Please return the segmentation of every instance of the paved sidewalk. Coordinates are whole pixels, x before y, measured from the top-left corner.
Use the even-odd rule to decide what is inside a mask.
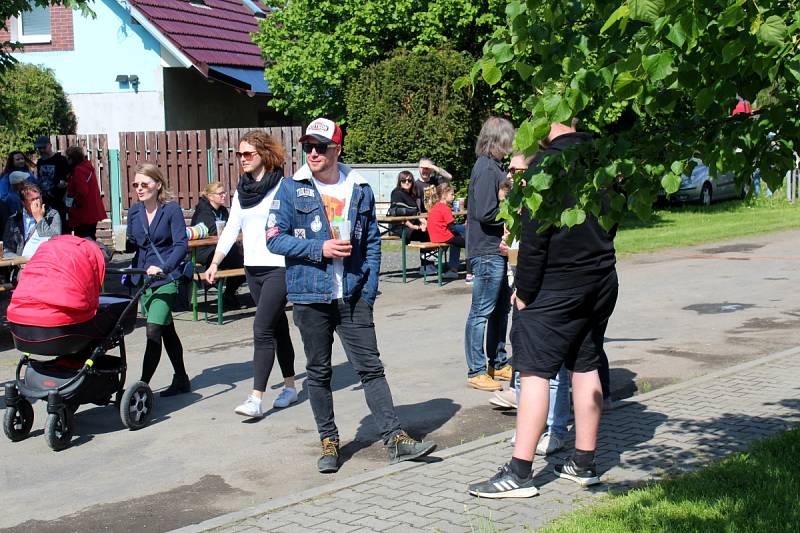
[[[537,457],[534,466],[541,495],[530,499],[480,500],[466,494],[467,483],[491,476],[496,468],[510,457],[509,432],[436,453],[429,464],[405,463],[345,479],[291,497],[272,500],[259,507],[225,515],[178,531],[186,533],[200,531],[249,532],[264,531],[294,532],[299,531],[409,531],[458,532],[491,530],[526,531],[542,526],[558,516],[590,502],[595,496],[625,489],[645,479],[655,479],[664,473],[686,470],[745,448],[749,443],[800,424],[800,351],[799,347],[620,402],[604,416],[598,450],[598,466],[605,483],[585,491],[570,481],[554,478],[552,467]],[[552,464],[567,453],[546,460]]]

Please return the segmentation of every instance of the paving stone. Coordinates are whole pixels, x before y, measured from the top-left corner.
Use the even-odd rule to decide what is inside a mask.
[[[690,389],[676,389],[610,412],[604,418],[598,443],[597,463],[606,484],[586,490],[573,483],[555,477],[550,464],[536,460],[536,482],[542,492],[538,498],[519,500],[490,500],[473,498],[466,493],[467,484],[491,476],[500,464],[508,459],[512,448],[499,437],[496,443],[453,456],[442,462],[423,466],[383,477],[291,506],[269,515],[235,523],[219,529],[226,532],[285,531],[314,531],[318,528],[335,531],[481,531],[483,527],[514,532],[531,531],[546,524],[561,515],[592,504],[602,494],[626,490],[643,482],[660,478],[669,472],[689,471],[744,448],[750,443],[787,429],[800,420],[800,416],[794,406],[781,404],[796,394],[795,376],[800,374],[800,357],[789,355],[769,365],[752,367],[728,376],[717,376]],[[565,452],[547,459],[552,463],[567,456]]]

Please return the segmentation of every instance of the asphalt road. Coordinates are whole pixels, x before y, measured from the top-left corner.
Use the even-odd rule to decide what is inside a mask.
[[[132,530],[165,531],[348,476],[385,464],[385,453],[369,414],[358,382],[337,341],[334,351],[335,406],[346,461],[337,475],[323,476],[315,471],[319,443],[305,393],[300,403],[281,411],[272,410],[260,421],[248,421],[234,414],[232,409],[245,398],[251,387],[252,309],[240,311],[226,326],[191,322],[189,313],[179,316],[178,325],[194,390],[185,396],[158,400],[155,419],[150,426],[135,433],[125,430],[112,407],[83,406],[78,412],[73,446],[57,454],[48,448],[42,435],[45,407],[39,402],[31,438],[15,444],[0,436],[1,531]],[[625,397],[800,344],[800,304],[796,301],[800,256],[796,250],[800,230],[629,258],[619,263],[620,299],[608,330],[606,347],[611,363],[614,398]],[[467,389],[463,345],[463,327],[470,300],[470,289],[460,280],[440,288],[417,280],[403,286],[396,276],[384,276],[375,314],[379,343],[400,417],[412,434],[432,439],[444,448],[505,430],[513,426],[513,416],[488,406],[489,393]],[[7,333],[0,334],[0,381],[11,380],[18,356]],[[127,337],[132,381],[140,368],[145,332],[140,328]],[[156,390],[169,384],[172,371],[165,355],[152,384]],[[296,329],[291,328],[298,356],[297,371],[303,384],[302,346]],[[269,399],[278,393],[277,369],[270,381]]]

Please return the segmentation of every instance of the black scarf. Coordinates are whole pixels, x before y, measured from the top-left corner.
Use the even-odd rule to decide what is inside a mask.
[[[283,176],[283,172],[282,168],[278,168],[265,173],[260,181],[256,181],[250,173],[245,173],[240,177],[237,188],[239,202],[242,208],[250,208],[255,206],[260,203],[267,194],[280,180]]]

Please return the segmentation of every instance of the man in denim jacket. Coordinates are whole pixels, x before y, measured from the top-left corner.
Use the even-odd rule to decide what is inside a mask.
[[[365,179],[347,166],[338,163],[342,142],[342,132],[338,125],[328,119],[318,118],[311,123],[300,140],[308,162],[292,177],[283,180],[273,202],[266,228],[267,246],[271,252],[285,256],[288,299],[294,303],[293,319],[301,334],[307,359],[307,380],[310,402],[322,443],[322,455],[317,463],[320,473],[333,473],[339,470],[339,435],[334,419],[331,379],[332,375],[331,358],[334,330],[338,334],[347,356],[360,378],[369,408],[382,434],[390,463],[419,458],[433,451],[435,444],[416,441],[401,429],[378,350],[373,320],[373,308],[377,293],[381,254],[381,242],[376,220],[374,194]]]

